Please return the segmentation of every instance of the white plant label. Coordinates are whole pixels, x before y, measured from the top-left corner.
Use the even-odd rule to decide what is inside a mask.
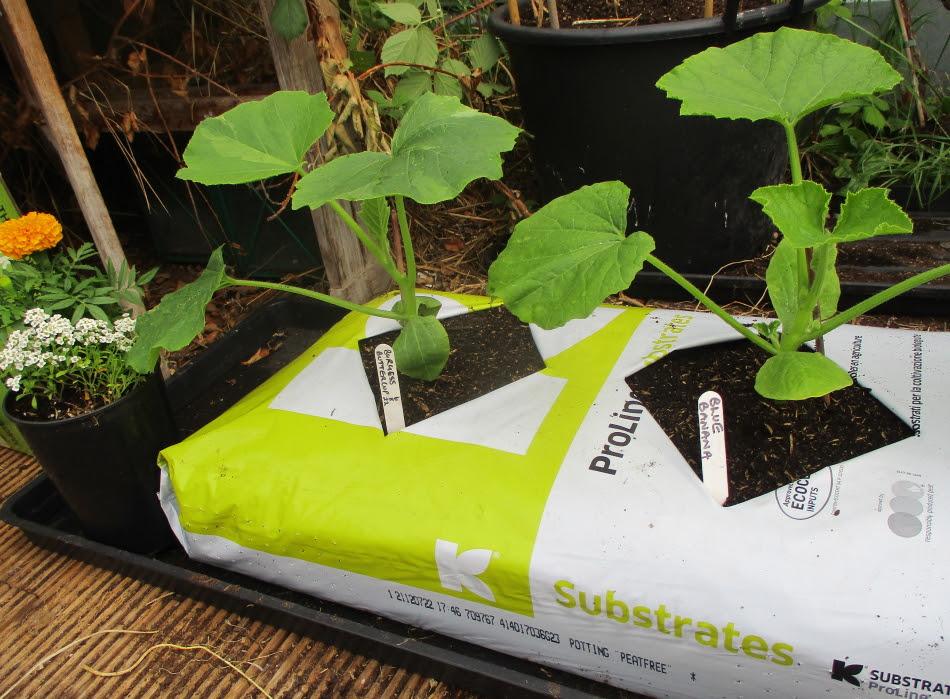
[[[380,344],[375,347],[375,357],[378,380],[383,408],[386,432],[389,434],[403,430],[406,426],[400,387],[397,374],[393,349],[389,344]]]
[[[728,499],[728,479],[723,402],[721,397],[716,391],[707,391],[698,398],[698,412],[700,447],[703,482],[709,492],[718,504],[722,505]]]

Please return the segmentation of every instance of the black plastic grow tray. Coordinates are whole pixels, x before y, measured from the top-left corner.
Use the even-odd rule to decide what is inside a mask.
[[[189,559],[177,544],[148,557],[86,539],[49,480],[42,475],[6,500],[0,508],[0,519],[21,529],[31,541],[41,546],[271,624],[349,648],[355,652],[368,653],[382,661],[494,696],[637,697],[634,694],[428,631],[421,630],[366,612],[321,600]],[[283,299],[256,312],[168,381],[168,393],[183,437],[219,415],[312,344],[341,315],[323,305],[295,299]],[[270,355],[259,361],[246,363],[262,346],[271,349]]]
[[[916,288],[879,306],[873,313],[921,316],[950,316],[950,278],[944,278]],[[755,305],[765,294],[765,282],[763,277],[737,274],[725,270],[717,275],[690,273],[683,274],[692,283],[709,294],[713,299],[722,302],[736,300]],[[842,281],[839,308],[847,308],[889,287],[899,279],[926,270],[898,265],[888,266],[847,266],[839,264],[839,273],[853,272],[878,274],[889,281]],[[665,275],[646,266],[637,276],[628,293],[641,298],[658,298],[672,300],[694,300],[689,295]],[[918,221],[925,229],[913,235],[916,240],[933,242],[950,249],[950,231],[936,228],[950,220],[950,212],[933,214]],[[933,266],[941,263],[935,260]]]

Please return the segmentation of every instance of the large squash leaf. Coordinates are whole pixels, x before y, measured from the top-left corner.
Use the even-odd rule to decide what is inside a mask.
[[[797,352],[781,352],[769,358],[756,375],[755,390],[764,397],[775,400],[798,400],[820,397],[839,389],[852,385],[852,379],[847,372],[821,353]]]
[[[206,119],[199,124],[183,154],[186,167],[177,172],[177,177],[210,185],[245,183],[296,171],[303,163],[306,154],[333,121],[333,113],[323,92],[312,95],[302,91],[278,91],[261,100],[243,103],[216,117]]]
[[[859,240],[879,235],[912,233],[913,227],[912,221],[898,204],[889,199],[888,190],[881,188],[867,188],[857,192],[849,193],[842,207],[835,227],[829,238],[835,242],[847,242]]]
[[[625,236],[630,189],[621,182],[613,181],[587,186],[554,200],[517,225],[507,246],[489,269],[489,293],[502,299],[509,310],[523,321],[534,323],[545,329],[557,327],[572,319],[587,317],[607,296],[626,288],[641,269],[646,257],[655,247],[652,237],[641,231]]]
[[[500,154],[512,149],[519,130],[503,119],[485,114],[465,106],[457,98],[427,93],[418,98],[403,118],[392,139],[392,153],[359,153],[340,157],[306,175],[299,182],[293,200],[294,209],[304,206],[315,208],[335,199],[362,200],[384,196],[403,195],[423,204],[437,203],[457,196],[468,183],[482,177],[497,179],[502,173]]]
[[[732,119],[771,120],[791,126],[808,114],[833,103],[890,89],[900,81],[900,76],[876,51],[833,35],[783,27],[772,33],[758,33],[749,38],[722,48],[710,48],[689,58],[659,79],[657,84],[670,98],[682,100],[681,115],[705,115]]]
[[[152,372],[162,350],[178,350],[188,345],[205,328],[205,309],[214,294],[222,285],[226,277],[222,251],[219,246],[212,254],[206,268],[195,281],[163,297],[159,305],[137,318],[136,329],[137,339],[127,355],[127,362],[136,371],[142,374]]]

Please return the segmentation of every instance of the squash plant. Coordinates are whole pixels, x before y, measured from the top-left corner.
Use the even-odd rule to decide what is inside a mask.
[[[587,315],[609,295],[625,289],[646,262],[661,271],[745,337],[771,355],[756,376],[755,389],[766,398],[795,400],[822,396],[853,383],[847,372],[822,354],[802,351],[804,344],[914,287],[950,273],[950,264],[908,278],[846,310],[838,312],[840,286],[835,267],[838,244],[886,234],[911,233],[911,221],[883,188],[869,188],[848,194],[832,228],[827,227],[831,196],[820,184],[803,179],[795,127],[806,115],[835,103],[888,90],[900,81],[900,77],[876,51],[834,36],[783,27],[774,33],[760,33],[722,49],[714,47],[691,57],[660,78],[657,85],[671,97],[682,101],[681,114],[735,119],[768,120],[781,124],[787,138],[792,183],[758,188],[751,194],[783,235],[767,267],[766,283],[778,320],[747,328],[652,253],[655,241],[644,231],[625,234],[630,190],[621,182],[605,182],[585,187],[553,201],[516,226],[508,245],[489,270],[489,292],[500,297],[518,318],[548,329]]]
[[[324,94],[281,90],[261,100],[239,105],[221,115],[201,122],[183,154],[185,165],[177,177],[208,185],[239,184],[292,173],[299,175],[292,200],[294,208],[330,206],[398,285],[402,298],[391,311],[350,302],[309,289],[278,283],[232,278],[226,272],[220,248],[214,252],[199,279],[164,297],[160,304],[139,318],[137,328],[138,339],[128,355],[130,365],[142,374],[152,370],[162,349],[173,350],[186,346],[204,329],[206,306],[216,291],[234,285],[272,289],[298,294],[349,310],[396,320],[403,326],[393,346],[399,371],[411,377],[433,381],[442,371],[449,355],[449,337],[436,317],[440,304],[434,298],[415,295],[416,267],[405,204],[406,197],[425,205],[455,198],[469,182],[481,177],[498,178],[502,173],[501,153],[512,149],[520,130],[500,118],[484,114],[462,105],[457,98],[426,93],[412,105],[392,137],[391,153],[363,152],[342,156],[308,172],[307,154],[332,123],[333,113]],[[390,198],[395,206],[406,271],[399,272],[390,249]],[[357,221],[339,202],[361,202]]]

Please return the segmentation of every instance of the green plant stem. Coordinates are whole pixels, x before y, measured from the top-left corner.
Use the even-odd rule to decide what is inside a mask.
[[[691,283],[684,277],[657,258],[652,255],[647,255],[645,259],[700,302],[705,307],[749,340],[770,354],[777,354],[778,350],[753,331],[743,325]]]
[[[414,252],[405,206],[404,196],[400,195],[394,196],[406,267],[406,272],[404,277],[405,283],[401,285],[403,306],[408,315],[413,316],[417,314],[417,303],[415,293],[415,288],[417,273]]]
[[[221,287],[230,286],[241,286],[275,290],[298,295],[330,304],[348,310],[379,317],[402,321],[407,319],[407,315],[383,310],[355,303],[319,292],[289,285],[273,282],[268,282],[256,280],[237,279],[226,276]]]
[[[803,180],[799,149],[794,124],[783,122],[786,137],[789,160],[790,172],[792,184],[800,184]],[[807,256],[804,249],[800,249],[797,254],[797,276],[800,289],[807,289],[809,284],[809,269]]]
[[[931,270],[920,273],[900,282],[885,290],[878,293],[842,312],[835,316],[819,327],[817,331],[803,339],[802,343],[815,339],[846,323],[880,305],[916,287],[944,276],[950,275],[950,264],[945,264]]]
[[[337,214],[348,228],[352,231],[367,249],[380,263],[393,280],[399,283],[403,276],[397,270],[388,250],[382,248],[336,200],[331,200],[327,203]]]

